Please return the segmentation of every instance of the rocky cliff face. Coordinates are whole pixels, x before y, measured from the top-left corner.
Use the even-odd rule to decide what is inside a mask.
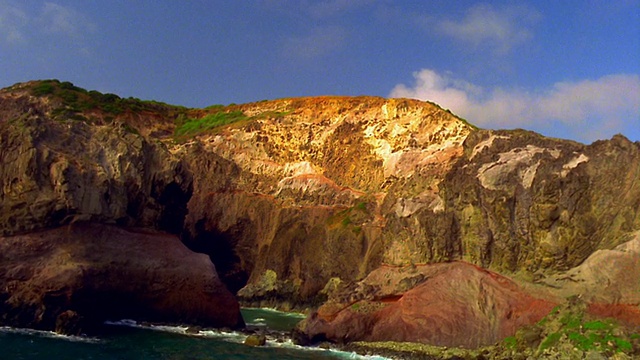
[[[478,130],[435,105],[410,100],[369,98],[317,98],[287,100],[246,105],[241,109],[249,115],[267,111],[284,115],[256,119],[244,126],[224,128],[183,147],[191,168],[204,169],[194,176],[194,195],[189,203],[185,225],[191,243],[225,253],[224,259],[236,259],[221,267],[231,283],[248,279],[249,286],[239,293],[247,300],[281,292],[307,299],[320,292],[335,276],[346,282],[361,279],[381,264],[400,265],[462,260],[507,274],[517,274],[528,280],[539,280],[550,274],[577,266],[597,249],[609,249],[625,241],[625,235],[640,227],[640,146],[622,137],[589,145],[543,137],[532,132]]]
[[[97,330],[105,320],[137,319],[135,320],[169,323],[197,324],[202,326],[237,327],[243,325],[237,301],[221,282],[207,256],[189,251],[177,237],[161,233],[126,231],[113,226],[94,224],[75,224],[67,227],[10,237],[0,237],[0,323],[15,326],[57,331],[76,335]]]
[[[3,165],[0,169],[0,181],[2,185],[0,196],[0,227],[4,236],[82,220],[90,220],[156,228],[179,233],[186,213],[186,201],[191,195],[191,174],[185,168],[184,162],[171,154],[162,143],[150,137],[144,137],[122,117],[107,124],[100,119],[71,119],[66,114],[53,116],[63,105],[55,103],[55,99],[30,95],[31,85],[21,85],[10,91],[4,91],[0,97],[0,160]]]
[[[26,83],[3,90],[0,95],[1,191],[0,225],[5,236],[84,220],[154,228],[178,234],[189,248],[209,255],[225,285],[245,303],[290,308],[319,304],[364,279],[375,270],[385,266],[408,266],[461,261],[548,288],[598,250],[611,249],[626,242],[640,226],[640,145],[619,136],[589,145],[544,137],[524,130],[500,131],[480,130],[434,104],[412,100],[365,97],[327,97],[286,99],[195,110],[107,97],[57,84],[52,91],[39,83]],[[623,296],[618,302],[630,304],[638,300]],[[414,281],[405,291],[420,285],[422,281]]]

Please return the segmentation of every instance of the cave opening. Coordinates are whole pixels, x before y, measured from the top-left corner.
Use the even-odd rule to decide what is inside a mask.
[[[188,211],[187,205],[192,195],[192,188],[190,185],[187,189],[183,189],[179,184],[172,182],[165,187],[157,200],[164,207],[158,221],[157,229],[174,234],[181,234],[184,226],[184,222]]]
[[[230,234],[214,230],[209,230],[205,229],[204,219],[195,223],[195,235],[192,235],[185,231],[182,237],[186,246],[193,251],[208,255],[215,266],[218,275],[222,281],[233,294],[237,294],[238,291],[246,285],[249,277],[247,271],[242,268],[240,257],[236,251],[236,242],[235,237]]]

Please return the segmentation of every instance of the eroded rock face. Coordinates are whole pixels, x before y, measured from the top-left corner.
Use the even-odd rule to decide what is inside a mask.
[[[401,265],[461,260],[507,274],[518,273],[533,281],[578,265],[597,249],[611,249],[640,226],[640,145],[620,136],[590,145],[543,137],[530,131],[480,131],[433,104],[401,99],[323,97],[281,100],[240,106],[248,114],[259,114],[267,110],[276,115],[257,118],[245,126],[222,128],[214,134],[205,134],[182,148],[190,168],[203,170],[194,175],[194,191],[185,225],[191,246],[218,250],[222,248],[234,264],[218,266],[227,283],[238,289],[247,281],[250,286],[240,294],[249,300],[269,270],[276,273],[283,298],[291,299],[291,288],[297,301],[312,301],[334,276],[346,281],[357,281],[382,264]]]
[[[216,263],[227,283],[242,287],[247,281],[251,285],[241,293],[243,298],[262,297],[264,290],[254,294],[249,290],[262,288],[260,281],[268,271],[275,272],[282,294],[272,293],[275,301],[313,302],[330,279],[337,276],[350,281],[363,277],[380,264],[384,257],[399,257],[408,262],[406,247],[400,255],[395,248],[406,240],[387,232],[388,216],[408,216],[422,209],[441,214],[445,204],[437,186],[463,151],[463,141],[474,128],[435,105],[413,100],[364,97],[322,97],[285,100],[244,105],[240,108],[248,115],[273,114],[257,118],[244,127],[230,127],[202,137],[182,150],[190,168],[199,170],[194,176],[192,198],[185,224],[188,245],[213,253],[226,253],[225,259],[236,258],[232,265]],[[414,185],[401,186],[415,178],[423,179]],[[445,214],[445,228],[452,216]],[[395,193],[391,202],[387,198],[390,192]]]
[[[566,270],[579,264],[597,249],[610,249],[624,241],[627,235],[638,229],[640,225],[639,201],[640,197],[640,143],[633,143],[619,135],[610,140],[597,142],[587,146],[566,141],[547,138],[525,131],[502,132],[498,131],[479,131],[470,136],[465,144],[465,156],[447,176],[443,186],[447,189],[447,209],[453,212],[457,223],[457,238],[464,253],[459,255],[465,260],[500,271],[515,272],[523,269],[532,274],[541,274]]]
[[[190,174],[181,160],[172,155],[164,145],[157,141],[143,136],[125,122],[101,123],[92,124],[82,121],[52,119],[47,99],[38,98],[22,93],[0,93],[0,161],[2,165],[0,169],[0,229],[4,236],[69,223],[75,220],[88,220],[157,228],[180,234],[186,210],[186,204],[191,195],[191,183]]]
[[[212,327],[237,327],[243,324],[237,301],[216,275],[215,269],[206,255],[194,253],[186,248],[176,236],[157,232],[133,232],[107,225],[78,223],[56,229],[0,238],[0,325],[50,330],[74,334],[94,330],[106,320],[133,319],[152,322],[193,324]]]

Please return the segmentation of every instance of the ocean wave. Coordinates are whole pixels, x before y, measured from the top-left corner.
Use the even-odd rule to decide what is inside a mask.
[[[124,320],[104,322],[107,325],[133,327],[156,331],[160,331],[191,336],[202,337],[242,344],[248,336],[248,334],[235,331],[226,331],[214,329],[200,330],[196,332],[187,332],[188,327],[182,326],[174,326],[147,324],[140,324],[133,320],[125,319]],[[385,357],[372,355],[361,355],[356,353],[318,347],[312,347],[296,345],[289,339],[284,340],[271,337],[267,334],[267,341],[264,347],[269,348],[283,348],[292,349],[300,351],[328,352],[340,358],[358,360],[389,360]]]
[[[165,325],[160,325],[145,323],[138,323],[137,321],[129,319],[123,319],[116,321],[105,321],[104,324],[114,326],[123,326],[143,329],[181,334],[187,334],[188,327],[179,325],[175,326]]]
[[[72,342],[95,343],[99,343],[102,341],[97,338],[85,336],[81,336],[65,335],[57,333],[50,331],[38,330],[23,328],[14,328],[12,327],[0,326],[0,332],[6,333],[26,335],[31,336],[35,336],[58,339]]]
[[[272,313],[279,316],[284,317],[293,317],[302,319],[306,317],[306,315],[302,313],[292,312],[283,312],[283,311],[272,308],[259,308],[243,307],[242,309],[241,307],[241,312],[246,311],[260,311]]]

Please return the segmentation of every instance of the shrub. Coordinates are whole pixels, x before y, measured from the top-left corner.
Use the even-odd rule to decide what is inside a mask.
[[[506,347],[510,349],[515,349],[517,346],[517,340],[515,336],[512,336],[505,338],[503,341]]]
[[[561,333],[552,333],[547,336],[541,344],[540,346],[540,350],[543,350],[554,346],[560,339],[562,335]]]
[[[192,135],[218,127],[236,122],[242,120],[247,119],[247,116],[241,111],[232,111],[230,112],[218,112],[207,115],[199,119],[189,119],[180,126],[176,128],[175,135],[178,136],[187,136]]]
[[[53,84],[49,82],[44,82],[32,88],[32,94],[35,96],[42,96],[50,94],[54,94],[55,88]]]

